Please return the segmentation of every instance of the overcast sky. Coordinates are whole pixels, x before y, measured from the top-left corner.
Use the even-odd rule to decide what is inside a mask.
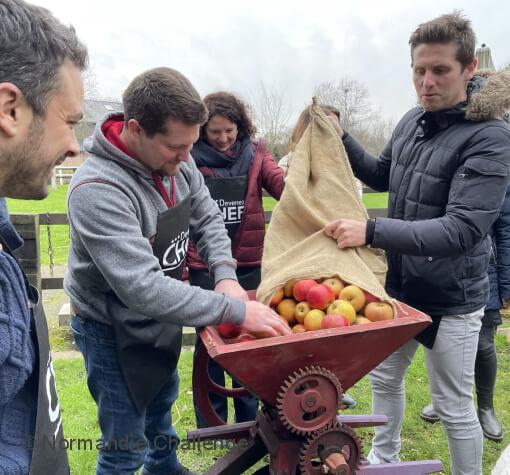
[[[301,1],[255,0],[160,0],[125,1],[111,0],[29,0],[48,8],[63,21],[74,25],[79,35],[88,47],[100,94],[106,97],[118,98],[131,79],[144,70],[159,66],[173,67],[186,75],[203,95],[221,89],[236,92],[246,98],[255,92],[260,81],[283,89],[295,115],[310,99],[315,85],[347,76],[359,80],[367,86],[372,104],[387,118],[398,119],[415,101],[411,78],[408,41],[410,34],[419,23],[460,7],[472,21],[477,35],[477,46],[484,42],[490,47],[496,68],[510,63],[510,2],[502,0],[464,0],[458,3],[447,0],[431,0],[415,3],[408,0]]]

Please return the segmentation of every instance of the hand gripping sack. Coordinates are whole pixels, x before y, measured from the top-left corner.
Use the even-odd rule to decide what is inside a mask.
[[[364,221],[368,219],[368,214],[357,192],[353,173],[344,147],[330,121],[314,101],[311,112],[311,122],[292,155],[283,194],[275,208],[266,234],[262,264],[262,279],[257,291],[257,300],[267,305],[276,291],[290,280],[326,278],[337,275],[345,282],[359,286],[383,300],[392,301],[384,289],[387,267],[383,252],[366,246],[346,249],[339,249],[335,240],[324,234],[324,226],[329,222],[339,218],[345,218]]]

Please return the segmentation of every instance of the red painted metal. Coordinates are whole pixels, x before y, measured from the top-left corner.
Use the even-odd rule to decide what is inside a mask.
[[[203,328],[199,334],[204,345],[197,357],[193,378],[193,389],[202,413],[211,424],[218,426],[189,432],[188,439],[231,439],[249,442],[243,446],[237,446],[213,465],[206,473],[210,475],[239,475],[268,453],[270,464],[259,472],[275,475],[297,475],[300,466],[309,474],[319,473],[319,468],[313,469],[309,462],[319,456],[322,463],[331,467],[330,473],[365,474],[376,472],[381,475],[400,474],[420,475],[442,470],[442,463],[434,460],[396,464],[369,465],[362,455],[358,440],[351,428],[381,425],[387,422],[386,416],[370,415],[335,415],[335,404],[330,403],[331,396],[337,401],[342,394],[388,356],[431,323],[430,317],[404,304],[397,302],[397,314],[393,320],[257,340],[251,340],[242,335],[232,340],[223,340],[214,327]],[[207,372],[208,358],[214,359],[263,403],[255,423],[225,425],[215,412],[209,400],[209,390],[230,396],[238,395],[236,391],[221,389],[212,383]],[[323,420],[317,416],[318,427],[313,426],[310,433],[298,418],[316,407],[326,407],[328,416]],[[292,394],[294,384],[297,392]],[[339,400],[337,409],[342,409]]]
[[[430,316],[399,302],[396,318],[392,320],[354,326],[322,330],[285,336],[261,339],[236,343],[236,339],[225,342],[214,327],[206,327],[199,334],[209,355],[222,366],[246,388],[270,406],[276,406],[276,398],[282,382],[290,375],[304,367],[312,365],[319,365],[335,374],[339,380],[343,390],[347,390],[397,349],[431,323]]]

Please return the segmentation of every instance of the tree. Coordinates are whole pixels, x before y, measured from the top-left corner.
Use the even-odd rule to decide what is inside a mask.
[[[368,90],[364,84],[356,80],[347,77],[343,77],[335,81],[324,82],[315,87],[314,94],[318,99],[320,103],[327,104],[336,107],[340,113],[340,120],[342,128],[348,130],[354,134],[356,130],[364,128],[366,122],[370,117],[372,113]]]
[[[282,148],[287,141],[289,136],[288,123],[290,119],[290,110],[285,93],[281,88],[274,86],[267,86],[264,82],[260,82],[257,91],[252,96],[252,100],[254,116],[254,120],[259,133],[267,139],[268,146],[276,158],[279,158]]]
[[[370,100],[368,90],[364,84],[356,80],[346,77],[342,77],[335,81],[324,82],[315,87],[314,92],[320,103],[336,107],[340,113],[340,122],[343,129],[347,130],[369,151],[376,155],[380,154],[390,137],[394,126],[393,121],[384,118],[379,111],[373,110]]]
[[[384,118],[380,113],[374,111],[363,127],[357,129],[354,133],[355,138],[370,152],[375,155],[379,155],[383,150],[390,138],[395,125],[394,120]]]
[[[100,94],[99,93],[99,89],[97,79],[93,65],[89,65],[87,69],[82,73],[82,76],[84,84],[84,95],[85,99],[90,100],[98,99]]]

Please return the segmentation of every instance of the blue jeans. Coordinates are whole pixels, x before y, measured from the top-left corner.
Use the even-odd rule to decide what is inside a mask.
[[[177,369],[146,410],[141,415],[137,410],[124,379],[119,363],[114,334],[111,326],[76,316],[71,320],[71,328],[77,345],[84,357],[87,374],[87,386],[98,407],[98,415],[102,442],[99,447],[96,475],[116,475],[133,474],[143,465],[147,473],[169,475],[175,472],[177,465],[176,451],[179,441],[172,423],[171,408],[178,396],[179,379]]]

